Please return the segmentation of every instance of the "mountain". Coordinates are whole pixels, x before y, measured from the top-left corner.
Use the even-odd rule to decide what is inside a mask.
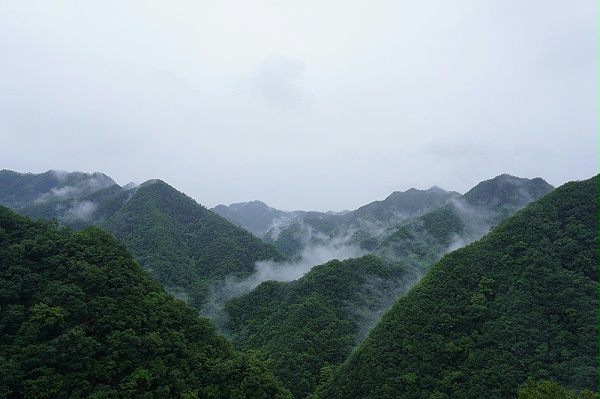
[[[286,282],[266,281],[248,294],[229,300],[225,306],[228,321],[225,327],[227,335],[241,351],[254,354],[268,365],[269,370],[290,390],[295,398],[305,398],[329,377],[330,373],[345,360],[373,326],[378,322],[381,314],[391,306],[395,299],[413,285],[418,276],[401,265],[384,261],[372,254],[364,257],[342,261],[334,260],[314,267],[302,277],[294,281]]]
[[[317,392],[314,398],[515,398],[519,387],[529,379],[551,380],[567,388],[598,390],[598,364],[599,306],[598,276],[599,176],[584,181],[567,183],[504,221],[482,239],[443,257],[417,285],[395,303],[361,345]]]
[[[446,203],[418,217],[409,219],[395,230],[391,234],[383,235],[365,242],[372,248],[372,252],[383,256],[398,259],[417,258],[427,267],[446,253],[459,248],[484,236],[496,225],[528,204],[551,191],[554,188],[541,178],[527,179],[504,174],[480,183],[463,195],[454,196]]]
[[[234,225],[214,213],[199,205],[192,199],[160,180],[154,180],[141,185],[124,205],[101,225],[123,242],[144,267],[150,270],[157,280],[164,284],[173,292],[185,296],[191,304],[201,309],[210,295],[210,286],[213,282],[229,278],[246,278],[253,272],[257,261],[269,259],[283,260],[283,256],[276,251],[274,247],[266,244],[245,230]]]
[[[396,299],[410,289],[436,260],[452,245],[460,246],[460,239],[476,240],[488,232],[491,226],[502,219],[506,210],[513,213],[531,199],[530,190],[535,197],[553,188],[545,183],[536,191],[537,182],[502,174],[472,189],[480,193],[478,202],[471,204],[457,193],[450,193],[438,188],[393,193],[386,200],[370,204],[344,216],[353,222],[355,226],[368,220],[372,225],[382,220],[395,218],[396,222],[404,222],[401,228],[372,249],[384,257],[370,256],[342,261],[335,260],[316,266],[296,281],[263,283],[250,293],[228,301],[226,306],[228,323],[225,330],[240,350],[254,353],[267,363],[270,369],[292,392],[295,398],[304,398],[327,378],[330,374],[361,341]],[[305,216],[312,226],[341,218],[331,215],[314,214]],[[502,192],[512,194],[502,196]]]
[[[288,212],[275,209],[260,201],[252,201],[250,202],[238,203],[227,206],[223,205],[219,205],[211,209],[214,212],[233,223],[251,232],[261,239],[267,232],[280,226],[288,225],[306,213],[302,211]]]
[[[41,174],[25,174],[7,170],[0,170],[0,204],[8,207],[20,213],[36,218],[55,218],[62,224],[78,228],[102,222],[128,199],[128,190],[123,189],[119,186],[109,177],[101,173],[88,174],[80,172],[49,171]]]
[[[121,243],[105,232],[93,226],[79,232],[66,228],[58,228],[55,223],[24,218],[0,206],[0,367],[0,398],[180,398],[219,397],[260,398],[289,398],[289,394],[256,359],[235,352],[230,343],[218,334],[210,321],[197,317],[195,310],[171,296],[141,268]]]
[[[77,172],[72,173],[51,171],[41,174],[23,174],[4,170],[0,172],[0,205],[5,205],[24,215],[35,217],[54,218],[61,224],[81,229],[91,225],[96,225],[110,232],[123,242],[145,268],[172,293],[186,300],[200,310],[207,304],[213,282],[225,278],[244,278],[253,272],[256,261],[271,259],[280,260],[284,258],[272,245],[266,244],[245,230],[234,225],[202,206],[189,197],[160,180],[152,180],[138,186],[129,185],[121,187],[108,177],[100,173],[88,174]]]

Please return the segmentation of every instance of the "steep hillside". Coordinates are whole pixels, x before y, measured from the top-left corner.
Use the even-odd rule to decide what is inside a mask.
[[[214,327],[208,320],[197,318],[195,310],[167,294],[159,284],[152,280],[121,244],[108,234],[92,226],[78,233],[66,228],[58,229],[53,223],[26,219],[0,206],[0,368],[0,398],[234,398],[287,398],[290,394],[253,358],[237,354],[225,339],[217,335]]]
[[[427,267],[446,253],[479,239],[489,232],[491,228],[526,205],[551,191],[553,187],[540,178],[532,179],[520,178],[504,174],[482,182],[462,196],[455,196],[444,205],[415,218],[408,220],[389,235],[382,235],[368,242],[373,252],[382,256],[398,259],[418,258]]]
[[[385,262],[372,255],[343,261],[336,260],[314,267],[299,280],[288,282],[267,281],[248,294],[231,300],[226,305],[228,316],[227,331],[238,348],[246,352],[255,354],[266,363],[275,376],[292,391],[295,398],[304,398],[329,376],[332,370],[344,361],[369,330],[379,319],[382,313],[390,307],[394,300],[413,284],[418,277],[400,265]]]
[[[508,219],[479,241],[443,257],[411,291],[399,299],[360,347],[337,371],[315,396],[321,398],[513,398],[517,396],[517,388],[530,377],[536,380],[552,380],[570,389],[598,389],[598,340],[599,180],[597,176],[585,181],[566,184]]]
[[[280,260],[284,258],[271,246],[266,244],[248,232],[232,224],[214,213],[199,205],[193,200],[160,180],[154,180],[146,183],[137,188],[131,198],[115,213],[102,226],[122,241],[145,268],[149,269],[155,278],[173,291],[189,297],[190,303],[198,308],[202,308],[209,293],[209,285],[213,282],[229,277],[234,278],[243,278],[249,276],[254,270],[256,261],[269,259]]]

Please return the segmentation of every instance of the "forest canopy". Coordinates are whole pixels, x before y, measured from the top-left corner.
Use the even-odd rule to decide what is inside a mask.
[[[109,234],[95,227],[76,232],[68,228],[60,228],[53,222],[33,221],[15,214],[6,208],[0,207],[0,354],[0,397],[19,398],[289,398],[289,393],[265,369],[261,363],[251,356],[237,354],[226,339],[218,335],[212,322],[198,317],[193,308],[167,294],[162,286],[151,278],[132,257],[125,247]]]

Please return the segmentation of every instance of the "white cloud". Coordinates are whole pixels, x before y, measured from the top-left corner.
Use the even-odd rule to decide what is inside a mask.
[[[5,145],[0,150],[3,167],[23,172],[41,172],[51,169],[102,171],[122,184],[160,178],[208,206],[259,199],[279,209],[331,210],[352,209],[396,191],[435,185],[462,192],[483,180],[504,172],[525,177],[541,176],[554,185],[598,174],[598,4],[585,1],[555,3],[400,2],[224,1],[214,2],[102,1],[13,1],[0,2],[0,137]],[[487,160],[472,151],[483,144]]]

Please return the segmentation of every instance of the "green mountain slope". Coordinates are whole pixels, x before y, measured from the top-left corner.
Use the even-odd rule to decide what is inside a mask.
[[[60,224],[79,229],[92,225],[100,226],[113,234],[126,245],[140,263],[173,294],[189,300],[198,310],[205,306],[212,282],[227,278],[243,278],[253,272],[255,261],[270,259],[280,260],[284,257],[271,246],[208,210],[189,197],[160,180],[149,181],[137,187],[121,187],[108,177],[100,173],[89,174],[78,172],[73,173],[50,171],[40,174],[24,174],[2,169],[0,173],[0,205],[5,205],[22,214],[35,218],[55,218]]]
[[[455,196],[446,203],[418,217],[408,219],[389,235],[383,235],[370,243],[373,252],[381,256],[407,260],[418,259],[425,267],[424,271],[446,253],[459,248],[484,236],[493,227],[528,204],[551,191],[554,188],[542,179],[525,179],[505,174],[482,182],[462,196]]]
[[[375,201],[352,211],[338,214],[314,212],[294,213],[294,218],[288,218],[287,226],[282,219],[277,226],[265,234],[264,240],[273,243],[281,252],[290,257],[300,256],[307,247],[318,245],[330,245],[332,241],[349,246],[356,246],[368,251],[372,250],[381,239],[389,234],[390,229],[396,228],[412,218],[416,217],[442,206],[458,196],[458,193],[450,192],[435,187],[428,190],[411,189],[404,192],[394,192],[382,201]]]
[[[265,282],[246,295],[230,300],[226,306],[229,318],[227,331],[239,349],[256,355],[267,363],[269,368],[285,386],[291,390],[295,398],[303,398],[312,393],[319,383],[323,383],[332,370],[344,361],[385,310],[389,308],[395,299],[411,285],[417,277],[399,265],[385,262],[372,255],[343,261],[336,260],[314,267],[299,280],[288,282]]]
[[[237,354],[225,339],[217,335],[213,324],[196,316],[196,311],[166,293],[158,283],[151,279],[120,243],[107,233],[95,227],[76,232],[42,221],[31,221],[0,206],[0,341],[0,397],[13,399],[24,398],[283,398],[290,396],[256,359]]]
[[[508,219],[479,241],[443,257],[411,291],[399,299],[360,347],[337,371],[334,377],[314,395],[321,398],[513,398],[517,396],[517,388],[529,378],[552,380],[570,389],[598,389],[598,348],[599,180],[597,176],[585,181],[566,184]]]
[[[280,260],[284,258],[271,246],[266,244],[248,232],[232,224],[214,213],[199,205],[191,198],[158,179],[144,184],[138,188],[130,199],[113,215],[101,225],[123,242],[144,267],[150,270],[154,277],[174,292],[180,292],[185,295],[189,295],[190,303],[198,308],[203,306],[209,294],[209,285],[219,279],[248,277],[254,270],[256,261],[269,259]]]
[[[368,253],[404,260],[407,252],[428,252],[420,255],[428,267],[445,253],[478,239],[489,232],[490,228],[528,204],[551,191],[553,187],[541,178],[529,179],[503,174],[480,183],[463,195],[436,187],[425,190],[410,189],[404,192],[394,192],[382,201],[375,201],[352,211],[338,214],[314,212],[281,212],[268,207],[264,204],[249,203],[217,207],[220,214],[239,225],[255,226],[253,219],[260,219],[262,230],[269,219],[274,227],[261,237],[267,242],[273,243],[279,251],[291,258],[300,258],[306,250],[316,246],[354,247]]]

